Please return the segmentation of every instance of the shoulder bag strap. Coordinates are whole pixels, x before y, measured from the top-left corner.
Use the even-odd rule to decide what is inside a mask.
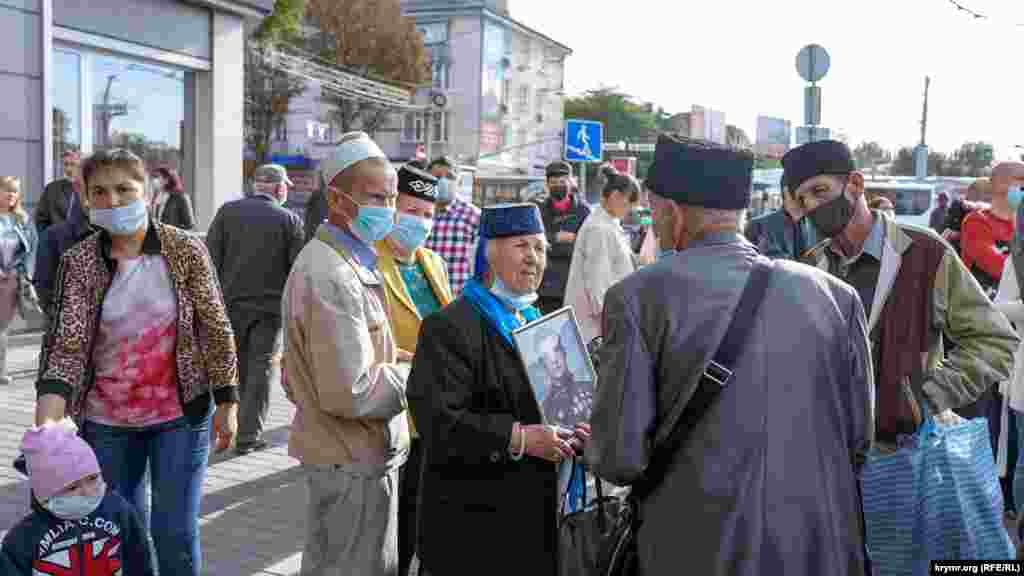
[[[716,352],[704,370],[697,389],[665,441],[654,449],[650,462],[642,478],[632,486],[631,497],[634,501],[640,501],[650,494],[662,481],[675,454],[690,430],[699,422],[723,388],[729,384],[733,374],[731,369],[742,350],[764,296],[771,274],[771,263],[756,260],[725,335]]]

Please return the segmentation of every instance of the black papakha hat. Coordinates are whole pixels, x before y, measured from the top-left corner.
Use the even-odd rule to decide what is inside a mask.
[[[746,151],[734,149],[710,142],[666,134],[661,134],[658,140],[655,151],[655,160],[648,170],[647,185],[654,194],[684,204],[722,210],[744,210],[750,205],[752,174],[754,160],[753,155]]]
[[[546,178],[561,176],[572,176],[572,169],[571,165],[564,161],[555,161],[548,164],[545,171]]]
[[[821,175],[846,175],[857,170],[850,150],[844,143],[833,140],[823,140],[808,143],[795,148],[786,153],[782,159],[783,171],[783,185],[793,193],[808,179]]]

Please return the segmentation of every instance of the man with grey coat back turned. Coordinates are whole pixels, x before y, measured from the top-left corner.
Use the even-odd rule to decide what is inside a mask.
[[[822,574],[848,576],[865,574],[857,474],[861,455],[872,440],[874,403],[872,373],[863,308],[854,289],[809,266],[785,260],[769,261],[738,233],[749,200],[753,159],[749,154],[707,143],[661,135],[650,171],[661,259],[614,285],[605,295],[605,341],[599,353],[599,380],[591,419],[592,439],[585,452],[598,476],[618,485],[634,485],[643,479],[654,454],[665,449],[665,440],[694,396],[703,373],[723,339],[752,270],[767,266],[767,283],[761,304],[743,330],[747,335],[730,366],[732,376],[669,457],[664,477],[653,491],[639,501],[638,570],[643,575],[678,574],[682,565],[688,573],[709,575]],[[680,519],[697,529],[680,538]]]

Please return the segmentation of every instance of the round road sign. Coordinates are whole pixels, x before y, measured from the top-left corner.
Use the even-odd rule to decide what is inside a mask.
[[[801,49],[797,56],[796,63],[797,70],[801,78],[809,82],[816,82],[820,80],[825,76],[829,69],[830,63],[830,59],[828,54],[822,46],[815,44],[810,44]]]

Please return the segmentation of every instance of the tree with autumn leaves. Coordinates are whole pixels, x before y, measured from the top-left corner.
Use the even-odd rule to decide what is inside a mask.
[[[319,52],[321,56],[339,66],[371,79],[397,85],[413,90],[430,80],[430,69],[426,49],[412,19],[401,15],[399,0],[306,0],[306,12],[309,23],[321,31]],[[334,119],[344,132],[357,129],[373,134],[393,111],[380,107],[369,101],[342,97],[335,94],[325,94],[321,97],[332,105]]]
[[[306,90],[307,82],[304,78],[292,76],[274,67],[272,62],[260,56],[262,50],[280,44],[286,44],[308,52],[328,63],[369,79],[413,89],[430,80],[429,62],[422,38],[411,19],[401,15],[399,0],[276,0],[273,13],[265,19],[250,40],[257,48],[246,62],[246,116],[251,142],[261,162],[265,162],[274,128],[282,121],[291,99]],[[367,100],[360,100],[325,92],[320,99],[329,104],[332,117],[343,132],[357,129],[372,133],[382,126],[391,111]]]

